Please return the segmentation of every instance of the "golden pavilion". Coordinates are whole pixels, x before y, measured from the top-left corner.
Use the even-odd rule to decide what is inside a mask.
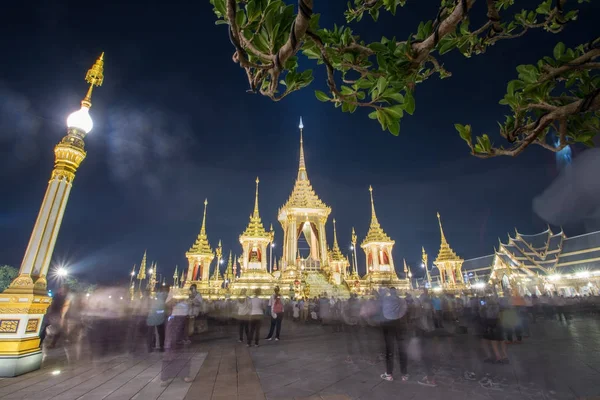
[[[303,131],[305,126],[300,118],[300,142],[298,171],[290,196],[276,215],[283,231],[283,243],[281,254],[273,255],[273,227],[268,232],[264,227],[259,210],[259,181],[257,177],[253,211],[246,228],[239,237],[242,254],[227,265],[224,279],[219,276],[220,252],[211,277],[211,265],[215,256],[210,246],[206,229],[206,200],[204,204],[204,214],[200,232],[195,242],[186,254],[188,261],[188,271],[179,283],[182,296],[192,283],[197,285],[199,291],[210,298],[221,297],[237,297],[249,294],[256,289],[261,289],[266,297],[277,285],[285,296],[317,296],[322,295],[346,297],[352,292],[368,293],[381,287],[394,287],[404,290],[410,289],[409,271],[405,271],[405,279],[399,279],[393,261],[392,250],[395,242],[383,231],[377,218],[371,188],[371,222],[369,230],[361,245],[367,260],[367,274],[362,277],[358,275],[356,261],[356,236],[353,231],[354,266],[350,264],[349,259],[341,251],[338,243],[336,223],[333,219],[333,245],[329,247],[327,241],[327,222],[332,209],[319,198],[309,180],[304,153]],[[274,257],[278,257],[278,262],[273,262]]]

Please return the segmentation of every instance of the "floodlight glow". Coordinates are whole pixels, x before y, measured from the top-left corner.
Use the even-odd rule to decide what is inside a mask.
[[[61,370],[54,370],[50,373],[55,376],[60,374],[61,372]]]
[[[588,271],[581,271],[579,272],[578,272],[574,275],[578,278],[586,278],[590,277],[590,272]]]
[[[486,284],[483,282],[478,282],[474,284],[473,283],[473,287],[477,289],[481,289],[485,288]]]
[[[63,267],[59,267],[56,272],[57,276],[64,277],[68,275],[68,271],[67,269]]]
[[[561,279],[561,275],[559,274],[555,274],[548,276],[548,279],[551,281],[555,281]]]

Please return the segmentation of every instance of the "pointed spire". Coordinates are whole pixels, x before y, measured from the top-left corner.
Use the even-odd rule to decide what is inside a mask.
[[[300,132],[300,152],[299,161],[298,180],[308,180],[306,170],[305,160],[303,146],[303,130],[304,126],[302,121],[302,117],[300,117],[300,122],[299,126]]]
[[[206,198],[204,204],[204,208],[203,219],[201,229],[201,234],[205,234],[206,230],[205,228],[206,216],[207,205],[208,203]]]
[[[438,212],[437,211],[437,216],[439,224],[441,237],[441,241],[442,245],[447,244],[447,241],[445,237],[442,225],[440,213]]]
[[[379,223],[376,215],[373,196],[373,191],[372,186],[369,186],[369,187],[371,202],[372,213],[371,218],[371,225],[379,225]]]
[[[91,108],[92,103],[91,102],[92,92],[94,87],[98,87],[102,85],[104,77],[103,70],[104,62],[103,58],[105,53],[103,51],[100,56],[96,61],[94,65],[87,71],[85,79],[90,85],[87,92],[85,97],[81,103],[83,107]]]
[[[404,272],[406,275],[407,278],[408,276],[408,267],[405,259],[403,259],[404,268]]]
[[[336,221],[334,217],[333,222],[334,239],[334,243],[333,245],[334,251],[337,248],[339,248],[337,238],[336,225]]]
[[[140,266],[137,277],[138,280],[142,280],[146,278],[146,265],[147,251],[145,250]]]
[[[259,216],[259,209],[258,205],[259,197],[259,179],[257,176],[256,181],[256,191],[255,196],[254,215],[253,213],[254,218],[258,218]]]
[[[178,267],[176,264],[176,267],[174,271],[174,275],[173,276],[174,280],[176,280],[178,276]]]

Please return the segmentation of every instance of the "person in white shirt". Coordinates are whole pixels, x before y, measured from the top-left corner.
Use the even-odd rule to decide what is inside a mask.
[[[161,373],[161,385],[166,386],[178,373],[182,375],[185,382],[192,382],[193,378],[189,376],[190,371],[188,362],[181,371],[177,372],[168,367],[171,362],[176,359],[176,344],[184,338],[184,332],[189,313],[189,308],[188,299],[177,299],[173,298],[173,292],[170,292],[166,302],[169,303],[174,303],[171,314],[167,321],[165,344],[166,353],[163,359],[163,367]]]
[[[251,346],[252,338],[254,338],[255,342],[255,347],[259,347],[259,340],[261,323],[264,312],[264,304],[263,300],[258,297],[261,293],[260,289],[256,289],[254,293],[254,297],[249,299],[250,311],[250,333],[247,344],[249,348]]]

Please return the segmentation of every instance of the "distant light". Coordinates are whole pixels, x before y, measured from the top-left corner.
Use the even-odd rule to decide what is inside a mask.
[[[559,274],[555,274],[548,276],[548,279],[551,281],[555,281],[561,279],[561,275]]]
[[[64,277],[68,275],[68,271],[67,269],[63,267],[59,267],[56,272],[57,275],[61,277]]]
[[[273,242],[271,245],[271,248],[274,248],[275,246],[275,245]]]
[[[433,291],[436,292],[441,292],[442,290],[442,288],[440,287],[437,287],[433,288]]]
[[[86,293],[86,297],[90,297],[90,293]]]
[[[223,264],[224,262],[224,261],[222,258],[220,261],[220,264]]]
[[[477,289],[484,289],[486,287],[486,283],[482,282],[478,282],[474,284],[473,283],[473,287]]]
[[[121,295],[120,300],[123,300],[123,297]]]
[[[92,130],[93,126],[93,122],[89,114],[89,108],[82,106],[81,109],[70,114],[67,119],[67,127],[72,128],[78,129],[82,131],[87,134]]]
[[[148,270],[148,274],[152,274],[153,273],[153,269],[152,268]]]
[[[110,295],[107,297],[110,299],[113,297]]]
[[[580,271],[582,272],[578,272],[574,275],[578,278],[586,278],[590,277],[590,272],[588,271]]]
[[[423,263],[421,263],[421,268],[425,268],[425,264]]]
[[[131,273],[131,276],[134,276],[135,274],[135,273],[133,270]]]
[[[354,246],[351,245],[350,248],[350,250],[354,250]]]
[[[56,369],[58,370],[54,370],[50,373],[55,376],[60,374],[61,372],[61,370],[60,370]]]

